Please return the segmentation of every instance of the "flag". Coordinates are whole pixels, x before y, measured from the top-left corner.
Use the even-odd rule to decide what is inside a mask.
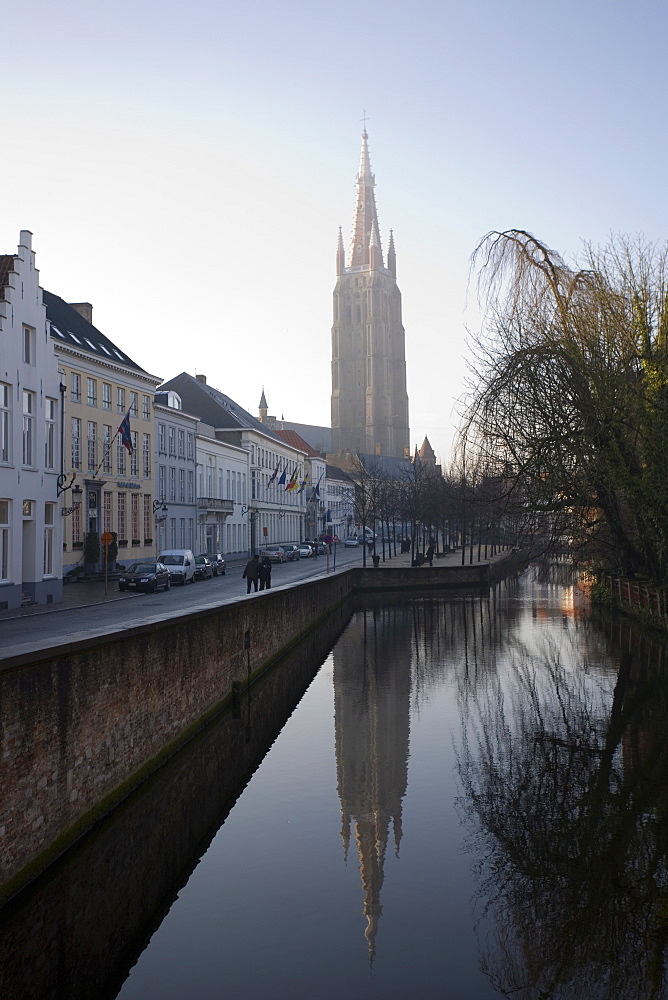
[[[296,467],[295,470],[285,488],[285,491],[292,491],[297,487],[298,483],[298,471]]]
[[[317,483],[314,487],[311,495],[311,499],[320,499],[320,492],[319,488],[322,477],[322,473]]]
[[[280,464],[280,459],[277,464],[276,468],[267,483],[267,488],[273,484],[276,479],[278,472],[278,471]]]
[[[287,462],[282,473],[278,481],[278,485],[284,485],[286,481],[287,466]]]
[[[129,410],[128,412],[119,426],[118,431],[120,433],[123,446],[127,449],[130,455],[132,455],[133,451],[129,417]]]
[[[304,478],[299,484],[299,488],[297,491],[298,495],[300,493],[308,486],[308,482],[309,474],[307,473]]]

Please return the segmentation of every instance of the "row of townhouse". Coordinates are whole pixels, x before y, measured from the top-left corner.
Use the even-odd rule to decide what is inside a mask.
[[[313,535],[320,522],[312,517],[323,493],[313,488],[324,473],[324,461],[301,442],[288,441],[199,376],[183,373],[166,382],[142,368],[94,326],[90,303],[69,303],[40,287],[30,232],[22,230],[16,255],[0,255],[0,611],[28,602],[57,603],[62,597],[63,577],[105,568],[105,540],[111,539],[121,563],[156,556],[164,548],[186,548],[241,556],[266,544],[296,541]]]

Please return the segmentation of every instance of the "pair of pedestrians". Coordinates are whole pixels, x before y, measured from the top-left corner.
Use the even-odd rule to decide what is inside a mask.
[[[242,579],[246,579],[247,585],[247,594],[251,593],[251,587],[253,587],[255,592],[271,588],[271,561],[265,556],[261,561],[257,554],[254,554],[246,565],[242,575]]]

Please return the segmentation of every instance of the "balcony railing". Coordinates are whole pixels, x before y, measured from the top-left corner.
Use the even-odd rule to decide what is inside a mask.
[[[213,512],[221,512],[229,514],[234,514],[234,502],[230,500],[208,497],[197,498],[197,508]]]

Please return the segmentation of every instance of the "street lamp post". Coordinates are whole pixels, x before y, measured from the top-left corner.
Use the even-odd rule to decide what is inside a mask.
[[[160,547],[160,526],[166,522],[168,507],[163,499],[159,500],[154,500],[152,505],[156,528],[156,561],[159,554]]]

